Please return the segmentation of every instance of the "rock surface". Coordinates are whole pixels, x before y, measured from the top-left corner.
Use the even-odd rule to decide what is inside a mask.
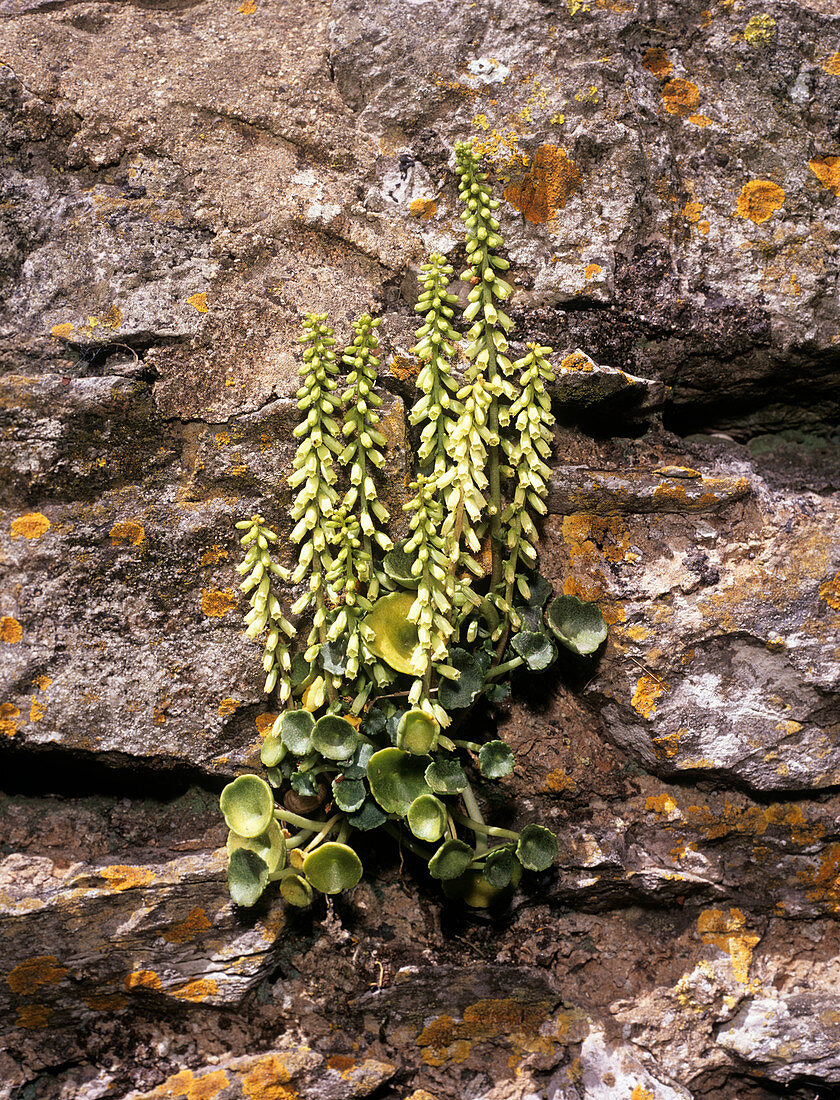
[[[840,19],[832,2],[584,0],[419,0],[127,0],[0,0],[0,570],[0,1096],[5,1100],[378,1098],[424,1100],[759,1100],[828,1097],[839,1084],[836,1003],[840,945],[840,307],[837,296],[840,178]],[[497,726],[518,756],[515,774],[482,796],[515,826],[542,820],[560,836],[559,866],[528,883],[503,914],[478,916],[446,903],[410,857],[362,841],[366,880],[327,908],[291,913],[273,894],[246,913],[229,904],[216,794],[229,776],[253,767],[272,716],[261,692],[258,649],[243,640],[234,521],[259,509],[286,535],[299,317],[308,309],[330,311],[342,338],[363,309],[383,316],[389,504],[397,534],[411,448],[403,410],[412,393],[417,267],[432,248],[463,262],[451,147],[465,138],[477,142],[493,175],[511,267],[515,337],[554,345],[557,442],[541,561],[556,590],[598,601],[611,625],[604,651],[516,689]]]

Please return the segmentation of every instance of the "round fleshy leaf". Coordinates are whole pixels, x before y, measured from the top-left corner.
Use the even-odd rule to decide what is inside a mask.
[[[557,649],[548,634],[542,631],[520,631],[511,640],[511,644],[514,650],[525,659],[529,671],[540,672],[550,667],[557,657]]]
[[[282,760],[288,751],[278,734],[274,734],[273,730],[267,734],[262,743],[260,757],[262,764],[267,768],[272,768],[277,766]]]
[[[283,743],[295,756],[302,756],[309,752],[311,747],[311,737],[315,722],[311,713],[307,710],[286,711],[282,716],[280,736]]]
[[[317,776],[308,771],[295,771],[290,778],[290,783],[292,788],[295,793],[305,798],[313,798],[319,796],[320,792],[317,783]]]
[[[226,846],[228,855],[232,856],[233,852],[240,849],[247,849],[256,853],[266,864],[269,874],[272,874],[283,867],[286,857],[286,847],[284,835],[277,821],[273,821],[268,829],[263,833],[255,837],[244,837],[234,832],[229,833]]]
[[[382,563],[382,568],[387,576],[398,583],[403,589],[417,589],[419,585],[419,577],[412,574],[411,567],[415,560],[414,556],[406,553],[404,549],[405,540],[395,546],[385,556]]]
[[[542,611],[534,608],[520,606],[516,606],[515,610],[521,619],[521,631],[540,631],[544,625]]]
[[[523,867],[529,870],[540,871],[545,870],[553,864],[558,854],[558,844],[557,837],[549,830],[541,826],[533,824],[527,826],[521,831],[516,850],[516,854]]]
[[[365,800],[366,794],[366,789],[362,779],[344,779],[334,781],[332,785],[333,797],[338,808],[346,813],[352,813],[360,809]]]
[[[342,764],[342,771],[345,779],[360,779],[365,776],[367,765],[374,752],[376,751],[375,746],[369,744],[363,741],[360,741],[350,761]]]
[[[345,760],[352,756],[358,744],[358,736],[354,726],[344,719],[333,715],[326,715],[316,722],[311,735],[312,747],[327,759],[336,760]]]
[[[548,625],[562,645],[578,655],[587,655],[595,652],[607,637],[607,625],[597,605],[588,601],[583,601],[573,596],[559,596],[549,606],[547,617]]]
[[[436,760],[426,769],[425,776],[426,782],[433,792],[440,794],[451,795],[460,793],[467,788],[468,782],[466,775],[457,760]]]
[[[280,894],[287,903],[301,908],[308,907],[313,899],[313,889],[302,875],[294,874],[282,878],[280,884]]]
[[[223,789],[220,798],[220,807],[229,828],[242,837],[255,837],[266,831],[274,819],[274,797],[270,787],[263,779],[254,775],[244,775],[239,777]]]
[[[397,747],[414,755],[426,755],[436,748],[440,729],[438,722],[429,714],[421,709],[415,708],[404,713],[401,718],[397,730]]]
[[[412,674],[414,670],[412,658],[419,645],[417,626],[407,619],[415,598],[411,593],[398,592],[379,598],[363,622],[371,633],[367,640],[368,647],[372,653],[398,672]]]
[[[425,781],[425,770],[432,761],[426,756],[415,756],[396,748],[390,747],[378,751],[372,756],[367,768],[367,778],[373,796],[385,812],[404,817],[413,801],[422,795],[431,793]]]
[[[361,831],[369,831],[378,827],[388,820],[387,816],[379,806],[371,799],[367,799],[359,810],[348,817],[348,822],[355,828]]]
[[[432,794],[418,796],[412,803],[408,809],[407,818],[410,829],[417,838],[430,843],[436,842],[442,837],[447,825],[447,814],[443,803]]]
[[[495,740],[482,745],[479,751],[479,764],[482,774],[491,779],[497,779],[508,775],[513,771],[515,764],[515,757],[511,750],[503,741]]]
[[[310,884],[317,890],[325,894],[335,894],[355,886],[362,877],[363,867],[356,852],[347,845],[334,842],[328,842],[323,844],[308,855],[303,863],[303,871]]]
[[[324,671],[331,675],[342,676],[346,671],[347,667],[346,644],[340,639],[335,642],[329,642],[321,646],[319,653],[320,662]]]
[[[267,865],[256,852],[246,848],[238,848],[231,854],[228,867],[228,883],[231,898],[236,905],[247,907],[253,906],[260,897],[268,882],[269,871]]]
[[[457,878],[443,881],[443,892],[450,899],[459,901],[473,908],[486,909],[505,901],[511,896],[512,892],[511,886],[503,889],[494,887],[489,883],[481,872],[474,869],[469,869]]]
[[[492,850],[485,860],[483,871],[484,876],[490,885],[498,889],[503,889],[510,885],[514,872],[514,868],[518,863],[511,849],[507,847],[499,847]]]
[[[467,651],[455,649],[449,655],[447,662],[460,673],[460,678],[456,681],[441,678],[438,694],[438,702],[446,710],[466,708],[471,705],[484,686],[484,670],[476,657]]]
[[[458,877],[467,869],[474,855],[473,849],[464,842],[456,839],[446,840],[430,860],[428,865],[431,876],[438,879],[453,879]]]

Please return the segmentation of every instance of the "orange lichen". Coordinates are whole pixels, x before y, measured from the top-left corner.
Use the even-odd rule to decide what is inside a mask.
[[[665,110],[679,117],[685,117],[691,115],[699,104],[700,98],[698,86],[692,82],[682,79],[675,79],[669,81],[663,88],[661,93]]]
[[[683,209],[683,216],[691,223],[695,223],[699,221],[703,210],[703,204],[697,200],[687,202]]]
[[[550,1014],[550,1004],[543,1001],[527,1004],[511,998],[481,1000],[466,1008],[462,1021],[457,1022],[449,1015],[438,1016],[418,1034],[416,1041],[422,1052],[423,1061],[428,1065],[440,1066],[447,1062],[463,1062],[470,1054],[473,1043],[502,1037],[511,1042],[515,1048],[532,1048],[535,1041],[550,1050],[552,1041],[543,1039],[538,1031]]]
[[[636,1085],[631,1095],[631,1100],[656,1100],[655,1094],[641,1085]]]
[[[36,539],[42,537],[51,526],[49,519],[41,513],[28,513],[16,519],[11,523],[11,532],[12,538],[23,537],[27,539]]]
[[[218,707],[218,712],[219,716],[224,717],[234,714],[237,709],[243,705],[242,702],[235,699],[226,697],[220,700]]]
[[[657,751],[667,758],[671,758],[679,753],[680,747],[680,731],[652,738],[653,743]]]
[[[602,267],[596,263],[592,263],[587,265],[584,271],[584,276],[587,281],[602,273]]]
[[[631,705],[640,715],[649,719],[656,709],[657,700],[666,692],[666,685],[660,680],[649,674],[645,673],[638,679],[631,701]]]
[[[673,65],[664,49],[660,47],[649,47],[642,58],[642,66],[660,80],[666,80],[673,72]]]
[[[257,11],[257,6],[256,0],[243,0],[243,1],[238,9],[238,13],[246,15],[250,15]]]
[[[830,606],[834,610],[840,611],[840,571],[833,578],[825,582],[820,586],[819,593],[819,598]]]
[[[414,379],[418,375],[421,364],[420,360],[404,356],[394,355],[389,364],[390,371],[395,377],[402,381],[409,381]]]
[[[204,314],[208,312],[207,297],[206,292],[199,292],[186,299],[187,302],[200,313]]]
[[[61,323],[53,326],[50,331],[53,336],[64,339],[69,339],[73,331],[74,327],[72,323]]]
[[[203,979],[194,979],[172,989],[171,994],[179,999],[195,1002],[200,1002],[218,994],[218,984],[215,979],[201,978]]]
[[[51,678],[45,675],[34,677],[33,685],[42,691],[46,691],[53,681]]]
[[[225,431],[222,431],[215,434],[214,438],[218,447],[231,445],[231,437],[229,433]]]
[[[531,170],[519,183],[512,183],[505,189],[504,196],[530,223],[539,224],[547,222],[561,209],[580,187],[582,180],[580,172],[575,163],[569,159],[564,149],[545,143],[537,149]]]
[[[112,890],[119,892],[129,889],[145,886],[153,882],[156,876],[152,871],[147,868],[140,866],[113,865],[100,869],[99,873],[109,884]]]
[[[14,737],[17,732],[17,724],[16,720],[20,715],[20,709],[10,702],[5,702],[0,705],[0,734],[10,738]]]
[[[263,738],[270,732],[278,716],[276,713],[267,712],[259,715],[255,718],[255,724],[260,737]]]
[[[410,211],[412,215],[426,221],[430,220],[437,213],[437,206],[433,199],[429,198],[425,198],[413,200],[410,204]]]
[[[743,983],[747,983],[754,946],[760,941],[760,936],[746,931],[746,918],[739,908],[730,908],[727,915],[721,910],[713,909],[702,912],[697,919],[697,928],[704,943],[711,944],[718,947],[729,955],[736,980]]]
[[[710,125],[712,121],[709,117],[702,114],[693,114],[688,116],[687,121],[692,124],[701,128]]]
[[[297,1093],[284,1087],[291,1081],[291,1076],[282,1058],[274,1053],[260,1058],[254,1067],[242,1079],[243,1093],[252,1100],[297,1100]]]
[[[162,989],[162,983],[160,978],[154,971],[143,969],[129,973],[123,982],[127,990],[138,989],[148,989],[158,991]]]
[[[670,794],[664,793],[657,796],[649,796],[646,800],[644,809],[648,812],[652,812],[660,816],[670,816],[677,808],[677,804]]]
[[[229,611],[236,607],[236,598],[231,588],[226,588],[225,590],[203,589],[201,596],[201,609],[205,616],[221,618]]]
[[[809,159],[809,166],[821,183],[835,195],[840,197],[840,156],[823,156]]]
[[[68,973],[67,968],[58,965],[58,961],[55,955],[31,957],[16,966],[8,975],[6,980],[12,992],[19,994],[30,994],[41,986],[55,985],[64,979]]]
[[[836,76],[840,76],[840,52],[835,52],[828,59],[820,64],[821,69],[830,75]]]
[[[95,1011],[105,1012],[109,1013],[127,1008],[131,1001],[125,995],[117,993],[112,993],[108,994],[95,994],[85,997],[85,1002],[88,1007]]]
[[[572,370],[580,372],[592,372],[594,369],[594,363],[586,354],[579,350],[577,350],[562,359],[560,363],[560,368],[568,370]]]
[[[36,698],[33,698],[30,708],[29,715],[29,721],[34,723],[40,721],[43,717],[46,711],[45,704]]]
[[[737,215],[748,219],[759,225],[768,219],[783,206],[785,199],[785,192],[781,187],[771,181],[765,180],[753,180],[744,185],[738,198],[736,211]]]
[[[16,1026],[23,1029],[41,1029],[47,1027],[54,1010],[51,1006],[40,1004],[28,1004],[19,1007],[17,1011]]]
[[[218,543],[215,543],[200,557],[200,566],[207,566],[216,564],[228,558],[228,551]]]
[[[568,776],[563,768],[556,768],[549,772],[546,778],[546,788],[554,792],[572,791],[577,788],[577,783],[574,778]]]
[[[168,942],[181,944],[197,937],[203,932],[211,928],[211,924],[203,908],[195,907],[184,920],[173,925],[162,937]]]
[[[0,641],[10,644],[16,644],[20,642],[22,637],[22,628],[20,623],[14,618],[10,616],[2,616],[0,619]]]
[[[327,1066],[332,1069],[340,1071],[345,1071],[353,1068],[356,1064],[356,1060],[352,1057],[345,1055],[337,1054],[330,1057],[327,1061]]]
[[[179,1071],[148,1094],[150,1100],[177,1100],[182,1097],[186,1100],[213,1100],[224,1089],[230,1085],[230,1081],[224,1070],[218,1070],[196,1077],[190,1069]]]
[[[109,533],[112,544],[117,545],[121,543],[127,543],[134,546],[138,546],[145,540],[146,536],[143,526],[135,521],[130,520],[119,522],[114,524]]]

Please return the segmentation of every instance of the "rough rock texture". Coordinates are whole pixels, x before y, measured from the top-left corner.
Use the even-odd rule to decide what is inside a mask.
[[[840,177],[840,18],[832,0],[762,3],[751,0],[334,0],[0,0],[0,568],[0,943],[0,1095],[6,1100],[384,1098],[422,1100],[762,1100],[837,1096],[840,926],[840,303],[837,298]],[[403,404],[411,399],[416,268],[432,247],[463,261],[451,146],[470,137],[485,152],[503,207],[517,337],[555,346],[557,449],[541,557],[556,590],[599,600],[612,630],[596,661],[566,660],[494,719],[519,760],[515,775],[484,795],[499,820],[546,822],[560,837],[559,867],[528,882],[504,914],[479,916],[446,903],[410,857],[362,842],[367,879],[328,908],[291,913],[272,895],[245,913],[227,899],[216,792],[231,775],[254,766],[271,715],[262,695],[257,650],[242,639],[233,521],[259,508],[286,532],[297,323],[305,309],[328,310],[344,335],[357,312],[371,308],[385,320],[389,502],[396,517],[411,458]]]

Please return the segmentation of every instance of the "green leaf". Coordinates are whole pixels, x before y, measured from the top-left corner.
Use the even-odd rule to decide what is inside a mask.
[[[416,557],[406,553],[404,547],[407,540],[403,540],[392,548],[385,556],[382,562],[382,568],[387,576],[398,583],[402,588],[411,589],[417,589],[419,585],[419,578],[411,573],[411,567]]]
[[[412,833],[419,839],[431,843],[437,842],[444,834],[447,824],[447,816],[446,809],[442,802],[432,794],[424,794],[415,799],[408,809],[407,820]]]
[[[436,793],[450,795],[461,793],[468,785],[468,780],[459,762],[451,759],[435,760],[426,770],[425,775],[426,784]]]
[[[298,653],[293,658],[291,663],[290,680],[293,691],[297,692],[302,685],[307,681],[312,674],[311,664],[305,660],[302,653]]]
[[[448,663],[461,673],[458,681],[441,680],[438,693],[438,701],[445,710],[466,708],[471,705],[484,686],[484,673],[479,659],[474,655],[462,649],[455,649],[450,652]]]
[[[376,750],[374,746],[360,741],[350,761],[341,765],[344,779],[362,779],[366,774],[367,765]]]
[[[231,831],[228,836],[226,846],[228,855],[232,856],[234,851],[241,849],[246,849],[256,853],[265,863],[269,874],[273,874],[284,865],[286,857],[286,845],[284,835],[277,821],[273,821],[267,830],[255,837],[245,837]]]
[[[382,707],[374,705],[367,711],[363,717],[360,729],[365,736],[372,738],[376,738],[385,731],[388,715]],[[393,704],[386,704],[393,710]]]
[[[497,779],[508,775],[514,770],[515,758],[509,747],[502,740],[493,740],[482,745],[479,751],[479,764],[482,774],[491,779]]]
[[[236,848],[231,855],[228,867],[228,884],[231,898],[236,905],[247,907],[254,906],[267,885],[269,873],[267,865],[256,852],[246,848]]]
[[[510,885],[514,872],[514,868],[518,863],[511,849],[505,846],[500,846],[491,851],[484,863],[483,873],[490,885],[498,889],[503,889]]]
[[[304,710],[287,711],[283,714],[280,730],[280,736],[284,745],[296,756],[302,756],[311,750],[311,737],[315,722],[311,712]]]
[[[514,610],[519,615],[521,622],[521,629],[524,631],[540,631],[544,625],[542,611],[531,607],[515,606]]]
[[[288,777],[283,771],[281,767],[271,767],[266,769],[266,776],[267,780],[272,787],[276,789],[281,788]]]
[[[311,737],[312,747],[318,751],[324,757],[331,760],[345,760],[353,755],[358,743],[358,735],[353,725],[342,718],[332,715],[326,715],[318,720],[314,726]]]
[[[529,608],[538,611],[544,608],[550,596],[553,596],[553,586],[545,578],[538,574],[528,579],[528,586],[530,590],[530,596],[526,602]]]
[[[511,644],[514,650],[525,659],[529,671],[540,672],[548,668],[557,659],[557,649],[548,634],[544,632],[521,631],[511,639]]]
[[[255,837],[266,831],[274,819],[274,797],[270,787],[263,779],[254,775],[244,775],[239,777],[223,789],[220,798],[220,807],[229,828],[242,837]]]
[[[346,641],[340,639],[334,642],[329,642],[321,646],[319,655],[323,671],[331,675],[339,676],[344,674],[347,668]]]
[[[280,882],[280,894],[286,902],[297,907],[308,907],[313,899],[313,892],[310,885],[303,876],[295,874],[283,877]]]
[[[327,842],[318,847],[305,858],[303,865],[303,871],[310,884],[317,890],[325,894],[335,894],[355,886],[362,877],[363,867],[356,852],[347,845],[334,842]]]
[[[384,811],[404,817],[413,801],[422,795],[431,793],[425,781],[425,770],[431,762],[430,757],[413,755],[396,748],[390,747],[378,751],[372,756],[367,769],[367,776],[372,794]]]
[[[260,757],[261,761],[266,768],[272,768],[278,765],[286,754],[287,750],[280,737],[270,731],[263,740],[261,748]]]
[[[378,827],[389,818],[372,799],[367,799],[360,810],[348,817],[348,822],[355,828],[361,831],[369,831]]]
[[[461,875],[467,868],[472,860],[474,853],[472,848],[464,842],[455,839],[445,841],[430,860],[428,865],[431,876],[438,879],[454,879]]]
[[[410,593],[398,592],[379,598],[362,623],[373,633],[367,640],[368,647],[372,653],[398,672],[413,674],[412,658],[419,645],[417,626],[408,620],[408,614],[416,598]]]
[[[499,683],[501,682],[492,682],[486,693],[486,697],[490,703],[501,703],[510,697],[511,691],[511,686],[509,682]]]
[[[579,655],[587,655],[595,652],[607,637],[607,625],[597,605],[591,602],[581,600],[573,596],[561,596],[554,599],[548,609],[547,620],[549,626],[557,638],[566,648]]]
[[[397,747],[414,755],[426,755],[436,748],[440,731],[439,723],[429,713],[417,708],[408,711],[403,714],[397,729]]]
[[[357,810],[362,806],[367,793],[364,782],[360,779],[345,779],[333,781],[332,788],[334,799],[338,808],[347,813],[351,813]]]
[[[290,782],[293,790],[299,795],[306,797],[316,797],[319,793],[319,789],[317,785],[316,778],[310,771],[295,771],[290,778]]]
[[[552,865],[558,856],[558,842],[556,836],[549,830],[541,826],[532,824],[527,826],[521,831],[516,850],[517,856],[523,867],[530,870],[543,871]]]

